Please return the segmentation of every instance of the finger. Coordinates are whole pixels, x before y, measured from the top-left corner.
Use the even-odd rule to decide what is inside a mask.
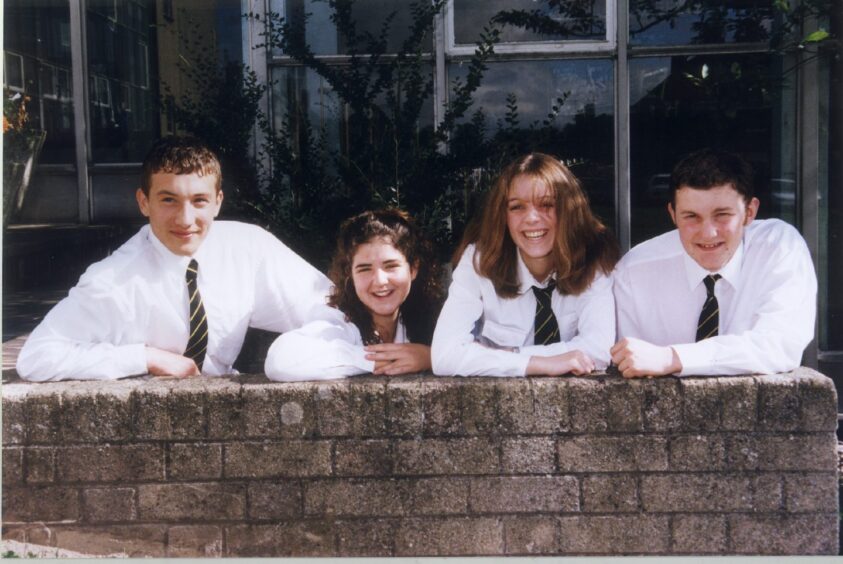
[[[364,350],[368,351],[377,352],[385,352],[396,351],[402,349],[406,345],[399,343],[379,343],[365,346]]]
[[[382,352],[376,353],[370,353],[364,356],[368,360],[373,360],[377,362],[390,362],[398,359],[401,356],[394,353]]]

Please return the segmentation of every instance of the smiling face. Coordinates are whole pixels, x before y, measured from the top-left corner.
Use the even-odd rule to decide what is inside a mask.
[[[540,281],[544,280],[552,269],[552,258],[551,253],[555,241],[557,226],[557,217],[555,200],[551,189],[530,176],[521,175],[515,177],[507,195],[507,225],[509,233],[527,267],[536,279]]]
[[[696,189],[683,185],[676,191],[675,204],[668,204],[668,210],[678,230],[682,244],[686,252],[702,267],[714,273],[727,264],[741,243],[745,227],[751,223],[757,214],[759,203],[758,198],[753,198],[748,202],[729,183],[707,189]]]
[[[379,238],[360,245],[354,255],[351,267],[352,278],[356,295],[371,314],[376,327],[392,327],[397,319],[400,307],[410,293],[411,285],[417,274],[417,269],[408,263],[405,256],[386,239]]]
[[[149,194],[145,194],[142,189],[137,189],[136,196],[139,207],[144,216],[148,217],[151,228],[156,237],[175,255],[190,256],[194,254],[206,237],[214,220],[218,215],[223,198],[223,193],[216,188],[217,180],[216,175],[208,174],[201,176],[195,173],[187,174],[161,173],[152,174],[150,181]]]

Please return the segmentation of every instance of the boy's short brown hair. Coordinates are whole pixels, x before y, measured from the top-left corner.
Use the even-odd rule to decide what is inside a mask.
[[[216,192],[220,191],[222,182],[221,165],[215,153],[200,139],[190,136],[167,136],[157,141],[148,152],[144,160],[142,168],[141,189],[148,198],[152,175],[156,173],[188,174],[211,175],[216,175]]]

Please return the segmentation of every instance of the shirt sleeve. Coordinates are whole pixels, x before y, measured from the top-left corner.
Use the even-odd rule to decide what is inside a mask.
[[[90,380],[109,380],[147,373],[145,343],[115,344],[123,341],[124,320],[135,316],[120,305],[120,301],[110,289],[83,277],[79,284],[71,290],[69,295],[55,306],[27,339],[17,359],[17,371],[21,378],[32,381],[55,381],[71,379]]]
[[[327,277],[274,237],[264,232],[264,251],[258,266],[255,283],[255,304],[250,321],[250,325],[257,328],[282,333],[301,327],[309,321],[327,316],[327,299],[331,285]]]
[[[616,313],[617,341],[626,337],[635,337],[644,334],[637,320],[641,317],[636,314],[634,294],[632,290],[632,286],[628,269],[620,266],[613,272],[613,292],[616,308]]]
[[[453,278],[446,301],[439,316],[433,337],[431,351],[432,369],[435,375],[446,376],[456,375],[465,376],[481,375],[488,376],[524,376],[531,355],[490,348],[475,341],[473,330],[477,321],[483,316],[484,306],[481,291],[481,277],[475,270],[473,264],[474,246],[469,246],[453,273]]]
[[[610,351],[615,339],[615,302],[612,290],[612,277],[598,274],[586,291],[576,298],[577,335],[569,341],[546,345],[534,345],[521,348],[521,352],[533,356],[552,356],[578,350],[588,355],[595,363],[597,369],[605,369],[611,360]]]
[[[800,365],[803,352],[813,337],[816,312],[817,281],[810,255],[804,241],[800,237],[793,244],[782,247],[762,257],[766,269],[746,272],[757,291],[759,307],[755,310],[750,328],[740,333],[716,336],[696,343],[673,345],[683,367],[679,375],[729,375],[751,373],[774,373],[792,370]]]
[[[341,378],[353,375],[370,372],[374,369],[374,361],[366,359],[360,334],[356,327],[342,318],[342,313],[337,310],[333,310],[336,314],[327,319],[315,320],[298,329],[286,333],[278,337],[270,347],[265,362],[265,373],[271,380],[280,381],[323,380]]]

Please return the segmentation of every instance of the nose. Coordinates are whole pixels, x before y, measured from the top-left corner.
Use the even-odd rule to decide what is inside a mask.
[[[538,209],[535,205],[531,205],[527,207],[527,213],[526,217],[527,221],[536,221],[540,218]]]
[[[379,285],[387,284],[387,274],[385,270],[381,269],[375,269],[374,274],[374,282]]]
[[[195,213],[193,208],[190,204],[186,204],[181,206],[176,216],[176,221],[179,226],[186,227],[193,225],[195,217]]]
[[[701,229],[702,235],[707,238],[716,238],[718,233],[717,227],[713,221],[709,220],[705,220],[702,224]]]

